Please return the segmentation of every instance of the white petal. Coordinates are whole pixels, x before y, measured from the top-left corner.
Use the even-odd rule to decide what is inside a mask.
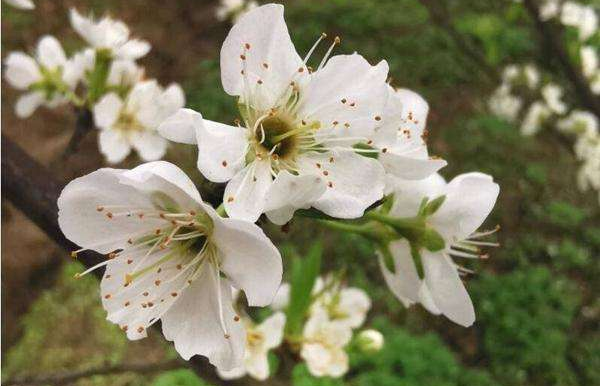
[[[239,172],[230,180],[225,189],[224,196],[224,206],[227,214],[231,217],[253,222],[257,221],[260,216],[264,211],[266,200],[266,195],[272,183],[272,179],[269,161],[255,161]]]
[[[123,107],[123,102],[117,94],[113,93],[109,93],[102,97],[99,102],[95,105],[93,109],[94,115],[94,120],[97,127],[104,128],[109,128],[115,123],[119,116]]]
[[[266,352],[262,352],[258,353],[254,353],[246,357],[245,363],[248,374],[255,379],[262,381],[266,380],[269,376],[269,366],[268,357]]]
[[[399,179],[395,180],[394,192],[394,202],[390,214],[396,217],[412,217],[417,215],[419,207],[424,197],[427,197],[431,200],[445,193],[447,183],[440,174],[433,174],[421,180],[403,180]]]
[[[152,204],[148,198],[132,187],[121,184],[118,179],[124,171],[117,169],[109,169],[105,168],[76,179],[70,182],[63,190],[58,200],[58,221],[62,231],[68,239],[85,248],[89,248],[101,253],[107,253],[125,247],[131,235],[140,233],[147,229],[151,231],[161,224],[160,220],[148,219],[141,221],[136,217],[118,216],[108,219],[106,213],[96,211],[99,206],[121,205],[125,207],[138,208],[148,207]]]
[[[250,83],[255,87],[261,87],[269,91],[263,95],[265,100],[258,108],[275,107],[275,102],[289,87],[293,76],[298,73],[298,69],[305,67],[301,59],[296,52],[288,32],[283,16],[284,6],[277,4],[268,4],[255,9],[243,15],[230,31],[221,50],[221,77],[224,89],[229,95],[244,96],[244,81],[241,72],[243,68],[243,62],[240,56],[245,54],[246,62],[246,68]],[[256,86],[258,78],[262,81],[262,85]],[[245,49],[246,43],[251,49]]]
[[[388,96],[388,86],[385,82],[388,74],[388,66],[385,60],[374,66],[370,65],[363,57],[357,54],[351,55],[338,55],[330,59],[323,69],[316,72],[312,75],[309,82],[302,88],[298,114],[307,121],[316,120],[321,124],[322,129],[330,129],[335,136],[358,136],[366,138],[373,135],[375,128],[379,126]],[[335,126],[332,122],[339,122]]]
[[[409,129],[416,135],[420,135],[426,127],[427,117],[429,110],[429,105],[421,96],[413,91],[406,89],[396,89],[396,95],[401,102],[403,107],[402,111],[403,127]]]
[[[115,55],[120,58],[136,60],[146,55],[151,49],[151,45],[147,42],[143,40],[133,39],[128,41],[116,50]]]
[[[31,57],[21,52],[11,52],[4,62],[4,75],[6,80],[15,88],[23,90],[28,88],[32,84],[41,80],[41,74],[38,66],[35,60]]]
[[[474,309],[470,298],[458,274],[456,267],[444,253],[433,253],[423,250],[422,253],[422,259],[425,275],[425,281],[431,293],[432,299],[439,310],[447,317],[454,322],[463,326],[468,327],[474,323],[475,319]]]
[[[268,198],[264,210],[269,220],[278,225],[283,225],[292,219],[294,212],[298,209],[307,209],[325,192],[326,188],[324,180],[317,175],[303,175],[295,176],[286,171],[281,171],[276,177],[267,194]]]
[[[36,54],[38,61],[44,66],[50,69],[53,69],[62,66],[66,63],[67,59],[64,51],[58,40],[54,36],[46,35],[38,42]]]
[[[491,176],[480,173],[467,173],[455,177],[448,185],[445,193],[446,199],[438,211],[430,218],[429,222],[444,238],[450,242],[464,239],[479,228],[493,208],[499,193],[499,186],[493,180]]]
[[[351,287],[345,288],[340,291],[340,298],[337,307],[340,310],[346,315],[342,322],[353,328],[359,328],[364,322],[368,312],[371,307],[371,301],[366,292],[358,288]]]
[[[174,200],[181,210],[190,210],[198,208],[200,206],[210,211],[209,215],[213,215],[214,210],[203,203],[199,193],[191,179],[179,168],[174,164],[164,161],[156,161],[143,164],[133,169],[125,171],[120,178],[122,183],[133,186],[140,191],[145,192],[150,195],[157,191],[168,196],[170,199]]]
[[[13,6],[16,8],[26,10],[30,10],[35,8],[33,1],[29,0],[5,0],[8,4]]]
[[[185,96],[180,84],[172,83],[165,89],[160,97],[161,115],[161,120],[174,114],[180,109],[184,107],[185,103]]]
[[[387,172],[397,177],[408,180],[421,180],[435,173],[448,164],[446,161],[441,159],[434,159],[418,157],[411,157],[410,154],[396,154],[393,149],[385,153],[379,154],[379,160]]]
[[[407,307],[419,301],[418,292],[421,282],[416,269],[415,264],[411,255],[410,246],[406,240],[398,240],[389,243],[389,249],[394,259],[394,266],[395,272],[392,272],[386,267],[384,259],[380,252],[378,252],[380,269],[388,286],[394,295]]]
[[[138,153],[141,159],[145,161],[154,161],[162,158],[166,152],[168,141],[157,133],[149,131],[140,131],[132,133],[131,137],[131,143]]]
[[[419,290],[419,300],[422,306],[429,312],[433,314],[438,315],[442,313],[435,304],[431,292],[427,286],[428,285],[423,281]]]
[[[109,163],[114,164],[121,162],[128,156],[131,150],[131,144],[117,132],[111,129],[104,129],[106,130],[101,130],[98,136],[100,151],[106,158]]]
[[[328,186],[325,192],[312,206],[331,216],[341,218],[357,218],[362,216],[365,210],[372,204],[383,197],[383,192],[385,185],[385,173],[383,167],[374,159],[361,156],[353,152],[345,151],[337,153],[330,152],[324,153],[306,153],[300,161],[301,174],[320,174],[326,182]]]
[[[71,7],[69,16],[71,25],[76,32],[84,39],[89,42],[91,35],[92,23],[90,19],[83,16],[75,9]]]
[[[220,378],[225,380],[229,380],[238,379],[244,377],[246,374],[246,370],[245,366],[243,366],[227,371],[225,371],[217,369],[217,373]]]
[[[274,311],[280,311],[284,310],[287,306],[289,302],[290,291],[290,287],[289,283],[282,283],[277,292],[270,306]]]
[[[15,107],[15,111],[16,115],[20,118],[27,118],[31,116],[39,106],[43,105],[45,101],[45,97],[43,93],[37,91],[33,91],[20,96],[16,103]]]
[[[234,287],[244,291],[250,306],[264,306],[271,303],[281,283],[282,275],[282,266],[281,257],[277,249],[259,227],[249,222],[235,219],[214,219],[213,239],[219,253],[221,261],[221,269],[231,281]]]
[[[262,322],[257,328],[264,336],[264,344],[266,349],[271,349],[276,347],[280,345],[282,341],[283,337],[283,333],[286,321],[286,315],[282,312],[277,312]]]
[[[158,128],[158,132],[164,137],[171,141],[180,143],[191,144],[197,144],[196,131],[202,126],[202,116],[198,113],[190,109],[182,108],[163,122]]]
[[[231,293],[227,280],[221,280],[221,288],[223,319],[230,338],[225,338],[219,319],[219,309],[216,278],[214,274],[210,274],[209,269],[206,265],[202,273],[187,290],[183,292],[180,298],[162,318],[162,327],[165,338],[174,342],[176,351],[187,361],[194,355],[206,356],[213,365],[223,371],[231,370],[242,366],[246,339],[244,328],[242,323],[234,321],[235,312],[232,306]]]
[[[201,173],[209,180],[215,182],[225,182],[231,179],[242,170],[245,164],[245,157],[248,146],[248,143],[244,129],[207,120],[203,120],[200,125],[196,126],[196,140],[198,144],[198,159],[197,166]]]

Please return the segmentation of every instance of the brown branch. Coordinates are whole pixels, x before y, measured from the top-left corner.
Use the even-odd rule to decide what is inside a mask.
[[[426,8],[432,21],[440,28],[444,30],[452,40],[458,49],[462,52],[464,56],[468,58],[475,63],[482,72],[492,81],[497,82],[501,79],[497,70],[493,67],[489,65],[484,55],[478,49],[474,48],[471,42],[466,39],[454,26],[450,14],[443,1],[437,0],[419,0],[422,6]]]
[[[58,225],[58,215],[57,200],[64,185],[58,182],[51,172],[27,155],[19,146],[2,133],[1,167],[2,171],[2,196],[10,201],[54,241],[65,250],[70,251],[77,250],[78,246],[69,241],[62,233]],[[258,385],[263,383],[247,378],[243,378],[237,381],[224,381],[219,378],[214,368],[205,357],[195,356],[187,364],[195,373],[209,383],[215,385]],[[106,259],[105,256],[92,251],[86,251],[78,255],[85,267],[90,267]],[[286,385],[283,381],[271,378],[271,385]],[[99,270],[95,272],[101,274]]]
[[[6,380],[1,383],[2,386],[29,385],[45,385],[49,384],[56,385],[64,385],[72,383],[80,379],[100,375],[113,375],[128,372],[134,372],[138,374],[149,374],[164,371],[177,369],[186,367],[186,364],[180,360],[172,360],[160,363],[124,364],[112,365],[77,371],[68,371],[52,374],[35,376],[17,377]]]
[[[555,28],[551,23],[543,21],[539,15],[539,8],[536,0],[524,0],[523,3],[533,21],[547,52],[550,52],[556,59],[562,71],[574,88],[581,104],[587,109],[593,112],[596,116],[600,118],[600,99],[593,94],[586,79],[580,70],[571,61],[562,39],[562,33]]]
[[[72,154],[76,153],[81,142],[85,137],[94,127],[94,122],[92,112],[88,108],[84,107],[75,108],[76,116],[76,120],[75,129],[62,155],[63,160],[68,159]]]

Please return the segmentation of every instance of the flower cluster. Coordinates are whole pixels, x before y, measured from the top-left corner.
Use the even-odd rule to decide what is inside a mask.
[[[590,189],[600,191],[600,134],[598,130],[598,117],[593,113],[571,105],[558,81],[553,81],[548,74],[542,74],[533,63],[522,65],[511,64],[504,69],[500,86],[494,91],[489,100],[489,108],[493,113],[509,122],[520,123],[521,134],[528,136],[536,134],[543,128],[552,127],[565,134],[574,137],[574,149],[576,156],[581,163],[578,176],[578,186],[583,191]],[[600,61],[598,55],[598,47],[591,41],[598,38],[598,15],[593,7],[579,4],[571,1],[546,0],[540,8],[540,17],[545,23],[555,19],[565,26],[578,29],[578,40],[570,42],[579,54],[574,60],[578,61],[583,78],[587,81],[592,94],[600,95]]]
[[[157,133],[157,127],[165,119],[184,105],[184,96],[180,87],[175,83],[164,89],[154,80],[146,80],[144,76],[145,70],[135,62],[151,50],[148,42],[130,37],[130,30],[123,22],[106,17],[96,20],[81,15],[73,8],[70,13],[70,20],[73,28],[88,45],[68,58],[58,40],[51,36],[44,36],[39,40],[34,57],[18,51],[10,53],[5,61],[5,79],[14,87],[26,93],[18,99],[15,109],[18,116],[24,118],[31,116],[39,106],[54,107],[69,103],[79,108],[92,110],[95,124],[100,130],[99,139],[100,150],[111,164],[121,162],[134,148],[142,159],[147,161],[158,160],[164,156],[168,142]]]
[[[348,349],[355,344],[363,350],[378,350],[384,338],[375,330],[353,333],[363,325],[372,302],[363,290],[342,286],[341,275],[333,274],[317,280],[314,267],[310,271],[313,280],[307,285],[281,286],[282,264],[280,253],[255,222],[262,216],[281,226],[301,215],[317,219],[321,225],[367,237],[377,249],[381,270],[388,287],[405,306],[420,302],[426,309],[467,327],[475,321],[473,306],[459,275],[470,272],[452,259],[486,258],[481,248],[498,244],[481,239],[496,231],[478,231],[495,204],[500,189],[490,176],[479,173],[462,174],[447,183],[437,173],[447,162],[429,155],[427,147],[427,102],[413,91],[393,88],[388,82],[388,66],[385,60],[373,65],[359,54],[331,56],[341,40],[336,36],[317,65],[308,65],[326,34],[321,35],[303,59],[294,48],[283,15],[283,5],[267,4],[243,14],[232,28],[221,49],[221,77],[225,92],[236,98],[240,117],[231,125],[205,119],[200,113],[184,107],[178,86],[161,89],[154,81],[131,81],[130,65],[121,66],[119,85],[130,84],[124,93],[117,89],[95,94],[93,108],[96,124],[104,131],[102,149],[114,162],[127,155],[131,143],[144,159],[161,158],[166,140],[194,145],[198,148],[197,168],[211,182],[226,184],[221,204],[216,210],[204,202],[190,179],[176,165],[163,161],[150,162],[130,170],[102,169],[70,182],[59,197],[59,225],[68,238],[84,248],[108,255],[106,260],[82,274],[106,267],[101,284],[102,301],[111,322],[118,324],[131,340],[143,338],[149,327],[161,319],[163,333],[183,358],[205,355],[225,379],[248,375],[261,380],[269,377],[268,352],[283,343],[305,361],[312,375],[340,377],[348,371]],[[113,68],[118,58],[144,55],[147,50],[143,42],[128,39],[128,32],[115,35],[122,25],[107,18],[97,23],[72,13],[73,24],[94,48],[96,64],[108,57]],[[262,320],[244,306],[243,298],[249,306],[271,306],[274,312]]]

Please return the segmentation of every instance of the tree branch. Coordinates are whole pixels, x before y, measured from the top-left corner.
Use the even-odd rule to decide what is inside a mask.
[[[85,137],[94,127],[94,122],[92,112],[86,107],[75,107],[76,119],[75,130],[72,135],[61,157],[65,160],[69,158],[72,154],[76,153],[81,142]]]
[[[27,385],[45,385],[50,384],[58,386],[72,383],[80,379],[100,375],[111,375],[129,372],[134,372],[138,374],[149,374],[168,370],[172,370],[186,367],[185,363],[178,359],[160,363],[124,364],[112,365],[77,371],[67,371],[59,373],[35,376],[17,377],[6,380],[1,383],[2,386]]]
[[[2,133],[1,169],[2,173],[2,196],[10,201],[54,241],[68,252],[80,248],[63,236],[58,225],[58,215],[57,200],[64,185],[58,182],[51,172],[27,155],[19,146]],[[218,377],[214,368],[205,357],[196,356],[186,363],[195,373],[209,383],[215,385],[242,385],[255,386],[263,383],[247,378],[243,378],[237,381],[225,381]],[[79,254],[79,258],[86,267],[90,267],[106,259],[106,257],[93,251],[86,251]],[[281,380],[271,379],[271,385],[286,385]],[[99,275],[101,271],[94,272]]]
[[[593,94],[586,79],[578,68],[574,66],[570,59],[566,49],[562,41],[562,34],[550,23],[543,21],[540,17],[538,3],[534,0],[524,0],[523,3],[533,21],[547,51],[552,53],[557,60],[559,65],[567,78],[574,88],[581,104],[600,118],[600,99]]]

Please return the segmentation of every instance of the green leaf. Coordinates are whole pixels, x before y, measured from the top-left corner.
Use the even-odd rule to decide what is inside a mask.
[[[300,334],[304,319],[311,302],[311,293],[315,282],[320,272],[322,252],[322,243],[319,241],[314,243],[305,258],[294,258],[292,265],[292,272],[289,304],[287,310],[286,332],[293,335]]]

